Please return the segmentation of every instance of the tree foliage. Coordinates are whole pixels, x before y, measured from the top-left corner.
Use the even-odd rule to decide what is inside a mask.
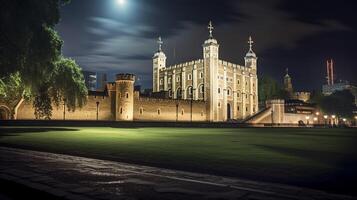
[[[276,80],[269,76],[261,76],[258,82],[258,90],[259,100],[262,102],[266,102],[264,101],[277,98],[282,99],[287,99],[288,95],[286,91],[280,86]]]
[[[55,30],[55,25],[59,22],[60,16],[60,6],[70,1],[68,0],[6,0],[0,2],[0,88],[0,93],[8,96],[9,92],[5,87],[11,80],[6,79],[14,74],[19,78],[24,87],[29,89],[34,99],[35,115],[41,118],[51,116],[52,104],[59,105],[59,102],[66,99],[66,103],[69,109],[74,110],[76,105],[83,106],[87,94],[82,74],[78,65],[72,59],[66,59],[61,56],[61,50],[63,42]],[[23,94],[20,90],[16,95]]]
[[[330,95],[331,96],[326,96],[321,99],[319,105],[322,111],[328,114],[333,114],[342,117],[352,118],[353,116],[353,112],[356,108],[355,104],[354,102],[355,98],[352,93],[348,90],[345,90],[341,91],[337,91]]]
[[[0,79],[0,100],[8,105],[13,105],[17,103],[21,98],[27,98],[27,100],[30,96],[30,92],[29,91],[24,85],[21,79],[20,72],[16,72],[12,74],[3,79]]]

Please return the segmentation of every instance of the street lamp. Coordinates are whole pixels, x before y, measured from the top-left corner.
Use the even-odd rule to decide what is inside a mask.
[[[318,120],[318,118],[316,117],[313,118],[314,123],[316,123]]]
[[[308,116],[306,116],[307,124],[308,125],[309,125],[309,121],[310,117]]]
[[[326,127],[327,125],[327,123],[328,115],[324,115],[325,125]]]
[[[336,116],[334,115],[330,116],[332,117],[333,125],[334,127],[336,125],[335,120]]]
[[[98,122],[99,114],[99,106],[100,102],[96,102],[96,119]]]

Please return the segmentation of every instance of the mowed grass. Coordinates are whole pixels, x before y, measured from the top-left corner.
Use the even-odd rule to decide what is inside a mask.
[[[232,176],[256,180],[285,183],[327,190],[337,192],[351,192],[357,181],[357,153],[356,149],[357,141],[357,134],[356,129],[300,129],[288,128],[284,129],[264,128],[248,128],[244,129],[222,128],[105,128],[36,128],[26,127],[6,128],[2,127],[0,131],[0,145],[58,153],[68,154],[163,167],[228,176]]]

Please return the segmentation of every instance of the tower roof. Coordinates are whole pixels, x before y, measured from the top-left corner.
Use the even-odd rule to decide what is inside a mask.
[[[158,50],[154,55],[154,57],[160,57],[158,56],[162,57],[166,57],[166,56],[162,50],[162,46],[164,42],[162,40],[161,36],[159,36],[157,42],[158,46]]]
[[[248,45],[249,43],[249,50],[247,54],[246,53],[246,57],[250,58],[253,57],[251,58],[256,58],[256,56],[255,51],[254,53],[252,46],[253,48],[254,41],[253,41],[251,36],[249,36]]]
[[[215,38],[214,40],[213,33],[214,28],[212,22],[213,21],[210,21],[207,28],[208,28],[209,32],[209,39],[206,40],[204,44],[218,44],[217,40]]]

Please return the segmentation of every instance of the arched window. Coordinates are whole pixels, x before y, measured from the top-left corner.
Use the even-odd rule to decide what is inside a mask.
[[[221,88],[218,88],[218,94],[222,93],[221,92]]]
[[[204,84],[200,85],[199,90],[202,95],[204,92],[204,85],[202,85]]]
[[[129,96],[129,93],[126,93],[126,97],[128,100]]]
[[[177,76],[177,82],[180,82],[180,76]]]
[[[170,89],[169,88],[168,93],[169,97],[172,97],[172,90]]]
[[[240,83],[240,80],[238,78],[237,82],[239,86]]]
[[[178,88],[176,92],[177,98],[177,99],[181,99],[182,95],[182,91],[181,88]]]
[[[123,112],[123,108],[121,106],[120,110],[120,114],[124,113]]]
[[[140,115],[144,114],[143,113],[143,108],[140,108],[139,111]]]
[[[171,84],[171,80],[172,80],[170,76],[168,79],[168,83]]]
[[[181,115],[184,115],[184,109],[181,110]]]
[[[160,79],[160,85],[163,85],[163,79]]]
[[[227,89],[227,95],[230,96],[231,94],[231,90],[229,89]]]
[[[162,114],[161,113],[160,107],[157,111],[158,115]]]
[[[192,75],[190,74],[188,74],[188,80],[192,80]]]
[[[220,108],[221,107],[221,103],[219,101],[218,103],[218,107]]]
[[[193,96],[193,87],[191,86],[190,85],[187,89],[187,96],[188,98],[192,98]]]
[[[203,72],[200,72],[200,77],[202,80],[203,76]]]

